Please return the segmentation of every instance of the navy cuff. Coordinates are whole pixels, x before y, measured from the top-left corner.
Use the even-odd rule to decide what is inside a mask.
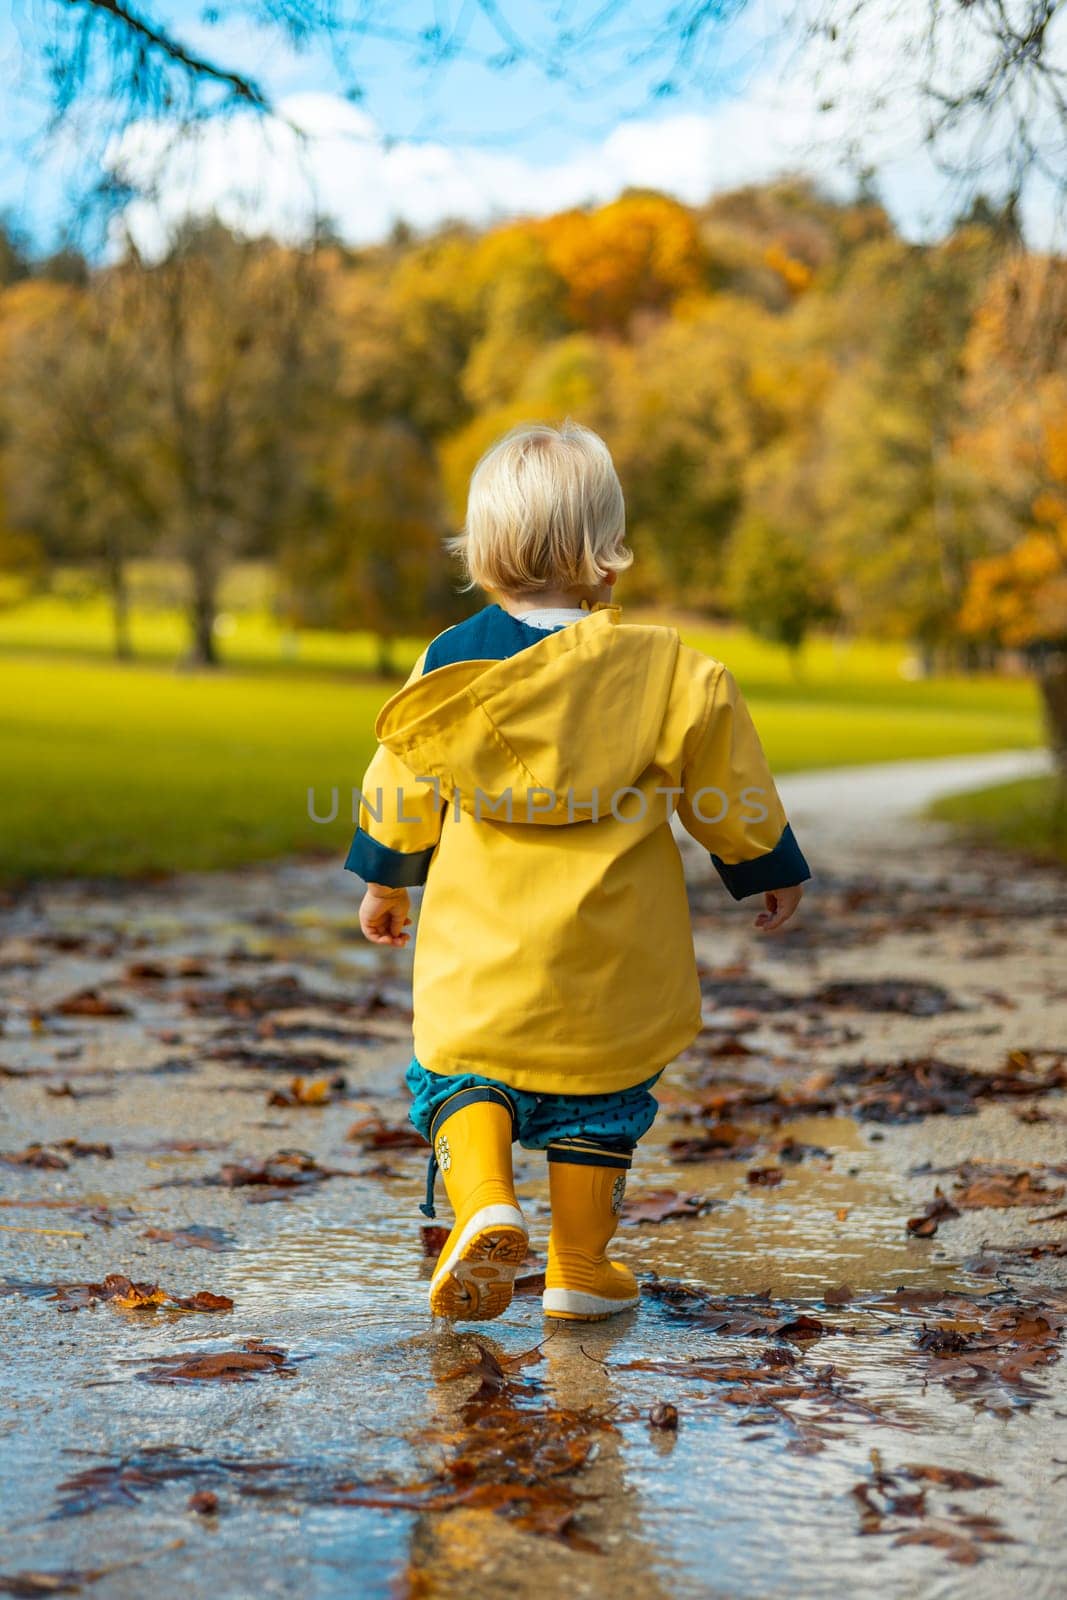
[[[368,883],[378,883],[392,887],[414,887],[425,883],[436,844],[418,852],[401,852],[379,843],[362,829],[357,829],[344,864],[345,869],[355,873]]]
[[[811,871],[788,823],[773,850],[752,860],[729,865],[712,853],[711,859],[729,893],[736,900],[767,891],[796,885],[811,878]]]

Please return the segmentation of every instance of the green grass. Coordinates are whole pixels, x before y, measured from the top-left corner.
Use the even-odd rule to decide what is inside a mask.
[[[82,874],[127,874],[236,865],[295,852],[341,851],[351,832],[349,791],[359,783],[373,746],[372,722],[388,691],[379,684],[177,673],[150,667],[11,659],[3,665],[0,713],[0,878]],[[316,786],[318,812],[327,812],[331,787],[341,790],[338,822],[319,826],[307,816],[307,787]]]
[[[276,671],[288,675],[303,672],[374,672],[377,656],[374,638],[367,632],[342,633],[311,629],[296,631],[282,626],[267,610],[221,612],[216,633],[217,648],[226,665]],[[101,596],[76,599],[48,594],[0,611],[0,654],[43,653],[54,657],[112,659],[114,639],[110,608]],[[186,617],[178,607],[141,608],[133,609],[130,632],[135,659],[141,662],[175,664],[185,656],[190,642]],[[414,663],[423,642],[413,639],[399,639],[394,646],[395,662],[406,671]]]
[[[960,795],[949,796],[935,803],[930,809],[931,816],[951,823],[967,836],[991,845],[1042,859],[1057,860],[1067,865],[1067,801],[1056,777],[1048,776],[1015,781]]]
[[[294,853],[343,851],[351,831],[350,790],[358,785],[372,749],[374,714],[396,686],[367,676],[375,647],[369,635],[303,634],[293,644],[263,610],[237,614],[221,640],[229,672],[177,673],[170,664],[186,646],[180,613],[140,611],[134,618],[135,643],[150,660],[122,666],[105,659],[111,641],[103,603],[52,597],[0,612],[0,879],[79,874],[124,875],[229,866]],[[1042,741],[1035,689],[1024,680],[938,678],[916,683],[900,676],[902,649],[888,643],[813,641],[798,679],[785,653],[737,630],[683,629],[690,641],[728,661],[744,688],[777,771],[1035,746]],[[321,811],[337,786],[341,813],[333,825],[316,825],[307,815],[307,789],[314,786]],[[420,644],[412,639],[397,649],[400,665],[412,662]]]

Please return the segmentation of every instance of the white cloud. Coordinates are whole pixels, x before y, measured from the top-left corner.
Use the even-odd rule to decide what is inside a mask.
[[[332,94],[309,92],[283,98],[274,119],[210,124],[179,143],[159,124],[139,123],[128,129],[108,155],[110,164],[153,192],[127,209],[126,222],[142,251],[157,253],[173,224],[187,214],[215,211],[232,224],[297,237],[315,213],[331,218],[353,244],[378,240],[400,219],[422,229],[457,216],[479,222],[512,215],[548,213],[566,206],[611,198],[628,185],[654,186],[696,203],[712,193],[791,171],[806,171],[841,193],[850,188],[859,159],[876,167],[879,190],[903,231],[917,238],[941,228],[956,209],[960,194],[935,166],[923,142],[920,107],[907,45],[917,0],[896,10],[874,50],[846,61],[794,43],[766,50],[742,91],[706,110],[625,121],[599,140],[576,143],[565,159],[541,163],[533,155],[443,143],[384,140],[368,116]],[[1028,220],[1034,241],[1047,242],[1053,227],[1051,201],[1037,193]],[[862,152],[854,150],[857,126],[865,130]]]

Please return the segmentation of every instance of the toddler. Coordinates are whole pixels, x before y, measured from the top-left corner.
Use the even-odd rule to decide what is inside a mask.
[[[547,1152],[552,1218],[543,1306],[548,1317],[595,1321],[637,1306],[640,1291],[630,1269],[608,1258],[635,1145],[655,1120],[655,1079],[701,1029],[701,1003],[681,860],[671,826],[672,813],[705,849],[733,897],[764,896],[756,927],[773,933],[793,916],[810,872],[788,824],[746,706],[727,668],[682,643],[674,627],[626,622],[610,601],[618,573],[629,566],[621,488],[606,444],[585,427],[519,426],[487,451],[472,476],[465,529],[455,542],[470,581],[499,599],[436,638],[376,720],[377,750],[364,781],[358,829],[345,865],[368,883],[359,918],[368,940],[398,947],[409,940],[408,887],[425,884],[414,963],[414,1051],[406,1079],[414,1098],[411,1120],[432,1146],[426,1214],[433,1215],[433,1182],[439,1170],[456,1217],[428,1290],[434,1315],[485,1320],[506,1310],[528,1231],[513,1188],[512,1144]]]

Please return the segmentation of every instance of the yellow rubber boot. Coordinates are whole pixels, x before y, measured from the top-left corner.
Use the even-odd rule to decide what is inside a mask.
[[[621,1156],[611,1165],[595,1165],[577,1161],[549,1147],[549,1175],[552,1218],[543,1302],[544,1313],[551,1318],[585,1321],[600,1320],[637,1306],[640,1296],[637,1281],[628,1268],[607,1258],[606,1247],[616,1232],[623,1199],[628,1158]]]
[[[514,1193],[512,1161],[513,1122],[510,1104],[505,1097],[474,1090],[462,1091],[446,1103],[433,1126],[433,1145],[438,1167],[455,1214],[455,1223],[435,1267],[428,1294],[433,1315],[462,1320],[486,1320],[499,1316],[511,1302],[514,1277],[527,1252],[528,1232]]]

